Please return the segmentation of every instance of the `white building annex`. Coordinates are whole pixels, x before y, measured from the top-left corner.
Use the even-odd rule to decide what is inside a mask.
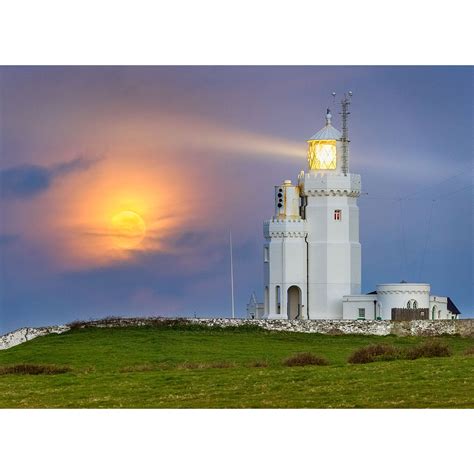
[[[275,187],[275,208],[273,217],[264,223],[264,302],[263,317],[281,319],[392,319],[392,309],[402,308],[410,310],[418,310],[421,319],[457,319],[459,311],[449,298],[431,295],[429,283],[402,283],[378,284],[376,291],[369,294],[361,294],[361,245],[359,239],[359,211],[357,200],[361,193],[361,176],[350,172],[349,163],[349,142],[347,130],[348,110],[352,94],[348,93],[342,100],[342,132],[333,127],[331,112],[327,110],[325,126],[308,139],[308,171],[301,171],[295,184],[290,180],[285,180]],[[253,310],[254,318],[259,313]]]

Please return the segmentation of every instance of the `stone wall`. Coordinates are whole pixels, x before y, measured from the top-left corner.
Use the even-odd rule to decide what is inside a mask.
[[[70,328],[66,325],[57,326],[34,328],[29,328],[27,327],[18,329],[18,330],[8,333],[0,337],[0,350],[4,350],[28,341],[40,336],[54,333],[59,334],[68,331]]]
[[[295,321],[270,319],[266,320],[259,320],[225,319],[190,319],[190,323],[197,323],[209,326],[230,327],[246,324],[255,325],[267,330],[327,334],[332,335],[347,334],[374,335],[383,336],[392,334],[399,336],[423,336],[456,335],[467,337],[474,337],[474,319],[456,320],[438,320],[394,321],[354,320],[305,320]]]
[[[332,335],[349,334],[387,336],[391,334],[399,336],[425,336],[458,335],[464,337],[474,337],[474,319],[456,320],[439,320],[395,321],[339,320],[303,320],[299,321],[279,320],[259,320],[216,318],[175,318],[153,317],[151,318],[110,318],[72,323],[68,325],[55,326],[38,328],[23,328],[0,337],[0,350],[9,348],[40,336],[55,333],[59,334],[74,328],[97,327],[110,327],[153,326],[178,324],[198,324],[210,327],[235,327],[249,325],[260,327],[266,330],[326,334]]]

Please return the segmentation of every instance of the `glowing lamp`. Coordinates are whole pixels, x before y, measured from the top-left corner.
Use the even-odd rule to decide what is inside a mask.
[[[337,151],[336,142],[341,139],[341,133],[331,125],[331,114],[328,108],[326,116],[326,126],[313,135],[308,141],[308,162],[310,170],[337,170]]]
[[[336,169],[336,140],[308,140],[309,147],[308,150],[308,162],[310,170],[332,170]]]

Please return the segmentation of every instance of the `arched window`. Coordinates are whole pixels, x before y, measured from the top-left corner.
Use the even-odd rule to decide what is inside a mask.
[[[281,314],[281,290],[280,286],[277,285],[276,288],[276,295],[275,293],[276,301],[276,314]]]
[[[382,307],[380,303],[377,303],[375,319],[377,320],[381,320],[382,318]]]
[[[410,299],[407,303],[407,309],[418,309],[418,304],[416,300],[412,299]]]

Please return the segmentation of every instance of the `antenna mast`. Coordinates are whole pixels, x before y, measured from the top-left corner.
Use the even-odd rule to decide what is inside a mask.
[[[343,98],[341,101],[342,111],[341,113],[342,117],[342,135],[341,139],[342,143],[342,170],[345,176],[348,172],[348,145],[350,141],[348,138],[348,124],[349,106],[351,102],[352,95],[352,91],[349,91]]]
[[[236,318],[235,317],[234,296],[234,280],[233,261],[233,257],[232,238],[232,234],[230,230],[229,235],[230,257],[230,268],[231,290],[231,301],[232,319]]]

